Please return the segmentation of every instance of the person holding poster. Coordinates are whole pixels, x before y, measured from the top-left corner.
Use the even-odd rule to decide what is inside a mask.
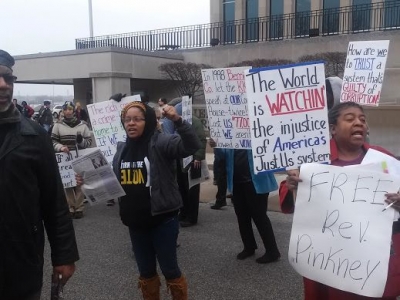
[[[280,254],[276,242],[271,222],[267,215],[268,200],[269,192],[276,191],[278,187],[273,173],[269,172],[254,174],[252,157],[252,151],[244,149],[239,150],[227,149],[225,153],[227,173],[227,182],[228,190],[232,192],[232,201],[238,222],[240,234],[244,247],[244,249],[237,255],[237,259],[242,260],[254,255],[257,247],[252,226],[252,220],[253,220],[261,237],[266,251],[264,255],[256,259],[256,262],[262,264],[270,263],[279,260]]]
[[[337,166],[344,166],[360,164],[369,148],[374,149],[389,155],[391,155],[388,151],[378,146],[372,146],[366,143],[367,128],[366,117],[362,107],[358,104],[354,102],[346,102],[335,105],[329,112],[329,121],[332,138],[330,142],[331,156],[331,164]],[[400,295],[400,257],[400,222],[396,221],[393,225],[392,247],[393,249],[389,262],[389,272],[384,295],[379,299],[396,300],[396,296]],[[339,299],[347,300],[376,299],[339,290],[311,280],[304,278],[304,284],[305,300],[335,300]],[[301,180],[297,171],[288,171],[287,186],[289,190],[293,191],[297,189],[297,184]],[[400,199],[399,194],[387,194],[388,202],[392,202]]]
[[[63,152],[68,153],[72,151],[76,152],[76,157],[78,154],[78,149],[84,149],[90,147],[92,142],[90,130],[85,122],[77,120],[75,113],[75,105],[67,100],[63,106],[63,118],[55,124],[52,130],[51,137],[53,142],[54,150],[57,152]],[[84,216],[84,196],[80,187],[72,187],[70,188],[65,188],[65,192],[69,206],[71,217],[78,220]]]
[[[175,176],[175,161],[191,155],[200,148],[201,144],[192,127],[177,114],[175,108],[168,105],[163,108],[163,115],[173,121],[175,127],[178,134],[171,135],[162,133],[157,130],[157,121],[155,111],[143,102],[135,101],[126,105],[121,112],[121,120],[127,135],[126,142],[119,142],[113,161],[113,169],[126,194],[119,199],[120,216],[123,224],[128,226],[134,254],[140,275],[139,283],[144,299],[160,299],[160,279],[157,273],[157,260],[167,282],[167,286],[175,300],[187,300],[187,283],[178,265],[176,249],[179,230],[178,211],[182,206],[182,202]],[[77,184],[83,184],[82,177],[77,176]]]

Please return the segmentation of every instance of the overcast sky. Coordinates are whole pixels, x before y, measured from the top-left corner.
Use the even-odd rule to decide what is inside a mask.
[[[0,49],[4,49],[13,55],[29,54],[43,52],[70,50],[75,48],[75,39],[90,37],[89,23],[88,0],[0,0],[1,6],[2,25],[0,29]],[[123,33],[198,24],[209,23],[209,0],[92,0],[93,16],[93,27],[95,36],[102,35]],[[15,89],[15,95],[25,95],[29,94],[36,95],[45,93],[49,95],[56,94],[73,94],[72,89],[64,86],[44,86],[20,85],[16,84]]]

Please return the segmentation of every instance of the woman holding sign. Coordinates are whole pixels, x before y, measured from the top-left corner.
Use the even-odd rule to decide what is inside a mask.
[[[167,105],[163,107],[163,115],[173,121],[177,134],[173,135],[160,133],[157,129],[157,119],[154,110],[143,102],[131,102],[125,106],[121,113],[121,121],[127,134],[126,143],[118,142],[117,151],[113,160],[113,169],[126,194],[119,199],[120,214],[123,224],[129,227],[130,236],[136,261],[140,274],[139,283],[144,299],[160,299],[160,279],[157,273],[156,261],[158,261],[162,272],[167,282],[167,286],[175,300],[187,300],[187,283],[178,266],[176,249],[179,230],[178,212],[183,203],[175,177],[175,160],[190,156],[200,148],[201,144],[190,124],[184,121],[176,112],[174,107]],[[83,184],[82,177],[77,176],[77,184]]]
[[[366,153],[370,148],[391,155],[387,150],[377,146],[371,146],[365,142],[368,128],[365,115],[363,109],[359,104],[352,102],[345,102],[335,105],[329,112],[329,121],[332,138],[330,143],[331,151],[331,164],[337,166],[345,166],[359,164],[361,163]],[[392,239],[393,243],[392,248],[393,252],[390,257],[389,264],[389,271],[384,296],[379,299],[396,300],[396,296],[400,295],[400,222],[398,221],[393,223],[393,235]],[[339,290],[311,280],[304,278],[305,300],[318,300],[322,299],[327,300],[348,300],[377,299],[354,294]],[[301,181],[298,171],[290,171],[287,180],[287,186],[289,190],[295,191],[299,182]],[[386,194],[387,202],[392,203],[400,200],[399,194]],[[392,207],[399,210],[399,206],[395,203]]]

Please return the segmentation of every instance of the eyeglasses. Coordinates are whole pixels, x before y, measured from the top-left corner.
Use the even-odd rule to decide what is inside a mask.
[[[11,85],[15,83],[17,79],[17,77],[9,74],[0,74],[0,77],[4,77],[3,78],[6,83],[6,84]]]
[[[142,121],[145,121],[145,119],[140,117],[135,117],[129,118],[131,117],[127,117],[123,119],[123,122],[126,123],[135,122],[133,123],[138,123]]]

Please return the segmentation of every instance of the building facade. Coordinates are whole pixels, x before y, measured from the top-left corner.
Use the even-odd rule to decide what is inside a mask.
[[[400,1],[394,0],[210,0],[210,15],[211,23],[222,23],[224,28],[218,35],[218,42],[222,44],[239,43],[237,42],[266,41],[280,39],[325,35],[335,35],[343,33],[351,33],[400,28]]]

